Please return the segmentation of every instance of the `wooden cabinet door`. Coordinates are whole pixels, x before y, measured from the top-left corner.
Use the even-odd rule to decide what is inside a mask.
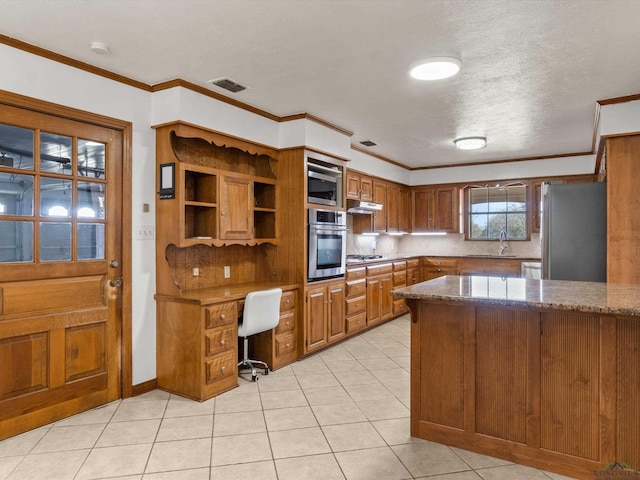
[[[360,199],[360,176],[354,173],[348,172],[346,180],[346,194],[347,198],[354,199]]]
[[[427,231],[433,228],[434,193],[433,189],[421,189],[413,191],[412,200],[412,210],[413,214],[412,223],[412,232],[418,232]]]
[[[434,188],[434,202],[435,212],[433,226],[434,230],[439,231],[444,231],[452,233],[459,232],[458,195],[458,187]]]
[[[328,291],[329,307],[328,312],[329,316],[328,321],[328,341],[331,342],[337,340],[345,335],[345,289],[344,285],[337,285],[333,287],[328,287]]]
[[[399,190],[398,211],[398,225],[399,231],[404,232],[409,232],[411,228],[411,223],[410,218],[411,214],[410,209],[410,189],[401,187]]]
[[[532,213],[532,219],[531,232],[537,233],[540,232],[541,218],[541,181],[532,185],[532,191],[531,195],[532,201],[531,209]]]
[[[305,336],[305,352],[310,352],[327,344],[327,291],[326,287],[320,287],[307,290],[307,304]]]
[[[380,283],[380,278],[377,277],[367,279],[367,324],[370,325],[379,322],[381,318],[381,313],[380,308],[381,304],[380,299],[381,292]]]
[[[373,192],[373,182],[371,178],[367,177],[360,177],[360,199],[364,201],[373,201],[374,197]]]
[[[393,298],[391,294],[393,287],[393,278],[391,274],[384,276],[380,278],[380,314],[381,320],[385,320],[391,318],[393,315]]]
[[[252,200],[253,196],[252,187],[252,183],[250,179],[228,176],[222,176],[220,182],[220,215],[219,219],[220,227],[220,239],[225,240],[250,239],[253,238],[253,215]]]
[[[387,223],[386,230],[388,232],[399,232],[399,199],[400,191],[398,187],[394,185],[389,185],[387,188],[386,202],[387,212],[386,219]]]
[[[373,222],[374,232],[386,232],[387,226],[387,210],[388,212],[387,203],[387,188],[386,184],[378,182],[373,182],[373,196],[374,202],[384,205],[381,211],[373,213]]]

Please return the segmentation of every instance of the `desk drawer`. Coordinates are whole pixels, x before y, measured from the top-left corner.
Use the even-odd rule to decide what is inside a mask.
[[[238,310],[236,302],[230,302],[226,303],[213,305],[206,307],[205,314],[205,328],[209,329],[237,322],[238,318]]]
[[[294,309],[296,305],[296,295],[297,291],[286,291],[282,293],[280,305],[280,310],[282,311],[287,310]]]
[[[235,351],[230,351],[230,352],[222,354],[206,360],[205,368],[206,372],[206,383],[209,384],[228,376],[233,375],[237,376],[237,360]]]
[[[277,336],[278,335],[291,331],[295,328],[295,311],[289,311],[283,312],[280,316],[280,320],[275,332]]]
[[[290,333],[289,335],[285,335],[281,337],[276,338],[275,342],[276,356],[281,356],[289,353],[295,350],[295,335]]]
[[[222,328],[205,333],[206,345],[205,355],[209,356],[217,354],[227,350],[233,349],[237,340],[237,335],[235,327],[233,325],[232,327]]]

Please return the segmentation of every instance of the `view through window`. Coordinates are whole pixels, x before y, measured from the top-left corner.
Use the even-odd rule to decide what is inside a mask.
[[[526,185],[511,185],[509,186],[483,187],[476,187],[468,189],[468,238],[474,240],[491,240],[500,238],[501,232],[505,232],[507,240],[523,240],[527,238]]]

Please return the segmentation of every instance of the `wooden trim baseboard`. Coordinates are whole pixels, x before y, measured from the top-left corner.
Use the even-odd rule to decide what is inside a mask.
[[[138,396],[144,394],[157,389],[157,379],[156,378],[149,380],[136,385],[133,385],[132,390],[132,396]]]

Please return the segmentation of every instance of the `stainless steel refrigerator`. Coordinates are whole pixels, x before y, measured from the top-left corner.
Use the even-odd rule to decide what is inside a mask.
[[[607,238],[607,212],[606,183],[599,182],[566,184],[544,182],[542,186],[542,222],[541,229],[542,279],[606,282]]]

